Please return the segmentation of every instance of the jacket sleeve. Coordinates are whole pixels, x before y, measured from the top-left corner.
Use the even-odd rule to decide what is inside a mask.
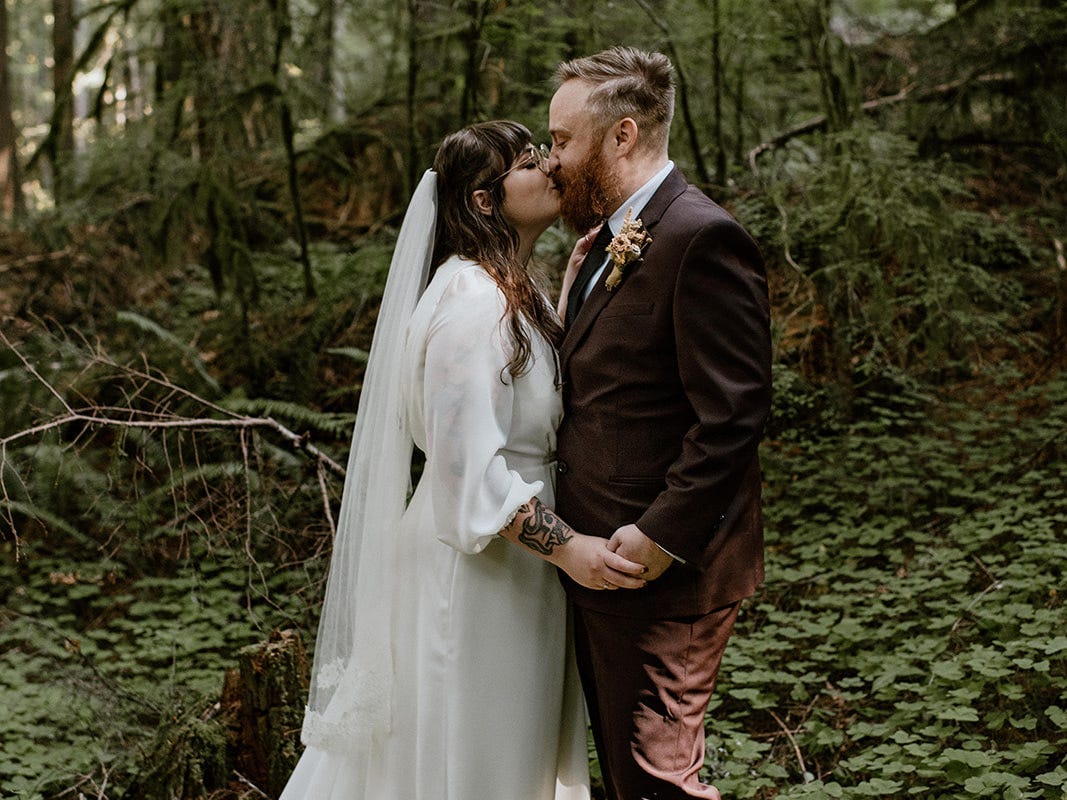
[[[637,522],[639,528],[670,554],[696,565],[729,508],[746,474],[751,471],[771,404],[769,307],[763,259],[756,244],[734,220],[725,219],[712,222],[694,235],[680,263],[673,299],[673,315],[679,378],[696,420],[684,437],[680,454],[666,475],[666,487]]]

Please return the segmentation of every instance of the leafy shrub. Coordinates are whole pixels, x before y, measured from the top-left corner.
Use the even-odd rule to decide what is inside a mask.
[[[795,323],[781,346],[787,358],[805,360],[818,372],[833,374],[838,382],[850,389],[855,370],[905,369],[930,378],[967,374],[989,347],[1018,344],[1012,318],[1024,309],[1022,289],[1011,271],[1031,262],[1033,255],[1024,238],[1003,222],[966,210],[962,170],[948,162],[919,159],[914,144],[901,136],[857,125],[848,131],[826,136],[818,150],[797,145],[780,158],[767,185],[767,205],[741,203],[742,215],[763,238],[782,286],[783,315]]]

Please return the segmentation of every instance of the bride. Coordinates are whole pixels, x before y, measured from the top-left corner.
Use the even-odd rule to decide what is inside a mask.
[[[568,645],[566,604],[555,566],[590,589],[639,588],[643,567],[607,550],[607,540],[576,533],[552,512],[555,433],[562,410],[555,350],[563,331],[557,314],[525,268],[536,240],[558,215],[558,196],[545,171],[545,154],[518,123],[499,121],[474,125],[447,136],[411,200],[393,257],[363,387],[318,638],[302,738],[306,747],[281,800],[584,800],[589,798],[585,715]],[[413,495],[407,500],[413,444],[425,453],[425,465]],[[578,244],[570,267],[583,255]]]

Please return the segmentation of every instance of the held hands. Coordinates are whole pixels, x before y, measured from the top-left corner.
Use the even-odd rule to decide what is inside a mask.
[[[520,506],[510,524],[498,532],[506,539],[529,550],[550,563],[562,569],[576,582],[590,589],[641,588],[646,582],[643,577],[646,568],[613,551],[606,539],[577,533],[536,497]]]
[[[587,588],[600,590],[622,588],[633,589],[642,588],[646,583],[644,577],[645,567],[612,551],[607,539],[575,533],[566,546],[557,550],[556,565],[565,571],[574,581]]]
[[[560,297],[557,309],[560,319],[565,319],[568,296],[582,263],[589,251],[602,225],[597,225],[576,241],[563,276]]]
[[[624,557],[630,561],[645,565],[646,571],[643,577],[648,581],[654,580],[663,574],[673,561],[673,558],[642,532],[636,525],[631,524],[619,528],[608,541],[608,548],[620,556]]]

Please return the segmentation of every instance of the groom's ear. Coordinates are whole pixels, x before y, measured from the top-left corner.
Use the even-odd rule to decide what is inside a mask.
[[[479,189],[472,193],[472,203],[475,209],[481,213],[487,216],[491,215],[493,208],[490,195],[488,191],[484,189]]]
[[[636,121],[629,116],[618,121],[615,126],[614,135],[614,142],[619,155],[628,155],[634,148],[638,140],[638,127]]]

